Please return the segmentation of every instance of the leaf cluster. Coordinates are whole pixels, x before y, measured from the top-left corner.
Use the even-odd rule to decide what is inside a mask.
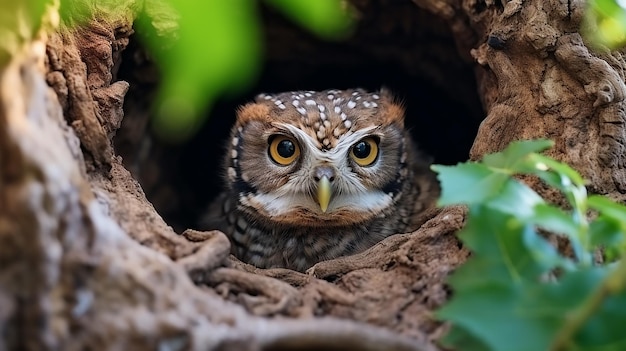
[[[626,207],[601,196],[587,196],[584,180],[574,169],[538,153],[553,145],[550,140],[514,142],[502,152],[485,156],[481,162],[469,162],[453,166],[433,166],[443,187],[439,205],[466,204],[469,209],[466,227],[457,235],[472,252],[470,259],[449,278],[454,294],[450,302],[438,311],[438,317],[452,323],[452,329],[442,341],[445,346],[460,350],[532,351],[537,350],[626,350],[626,333],[623,326],[626,321],[626,261],[622,258],[626,245]],[[549,186],[559,190],[567,200],[570,210],[564,210],[547,202],[526,185],[513,177],[519,174],[537,176]],[[574,254],[564,256],[539,231],[545,231],[567,238]]]

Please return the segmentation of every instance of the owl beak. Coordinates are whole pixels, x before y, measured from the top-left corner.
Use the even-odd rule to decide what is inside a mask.
[[[321,210],[324,214],[328,207],[330,201],[331,195],[331,187],[329,179],[327,176],[322,176],[318,182],[317,193],[317,199]]]

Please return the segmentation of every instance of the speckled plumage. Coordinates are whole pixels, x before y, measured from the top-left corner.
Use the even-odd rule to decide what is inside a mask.
[[[226,156],[226,190],[216,199],[203,222],[202,229],[219,229],[231,238],[233,254],[244,261],[263,268],[282,267],[303,271],[320,261],[363,251],[389,235],[412,231],[421,224],[420,214],[433,205],[438,193],[438,185],[426,159],[416,149],[403,125],[404,111],[388,92],[370,93],[358,90],[299,91],[274,95],[260,94],[255,101],[240,108],[231,136]],[[269,151],[272,140],[278,136],[286,137],[298,150],[290,164],[278,164]],[[372,164],[359,165],[354,149],[356,144],[365,140],[376,145],[365,150],[379,150]],[[330,198],[325,209],[319,194],[320,176],[330,184]]]

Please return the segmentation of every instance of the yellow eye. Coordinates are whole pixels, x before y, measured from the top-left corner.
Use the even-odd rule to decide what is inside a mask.
[[[300,152],[298,145],[292,138],[282,135],[278,135],[270,139],[269,154],[272,160],[280,165],[286,166],[290,164],[299,156]]]
[[[377,140],[371,137],[367,137],[358,142],[351,147],[350,155],[357,164],[361,166],[368,166],[372,164],[376,161],[378,154],[378,145]]]

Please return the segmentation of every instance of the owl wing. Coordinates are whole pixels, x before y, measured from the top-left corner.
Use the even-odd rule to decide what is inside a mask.
[[[233,230],[231,222],[228,219],[228,214],[234,210],[236,205],[234,201],[232,201],[231,196],[228,192],[223,192],[210,204],[202,217],[198,220],[198,230],[219,230],[228,235]]]

